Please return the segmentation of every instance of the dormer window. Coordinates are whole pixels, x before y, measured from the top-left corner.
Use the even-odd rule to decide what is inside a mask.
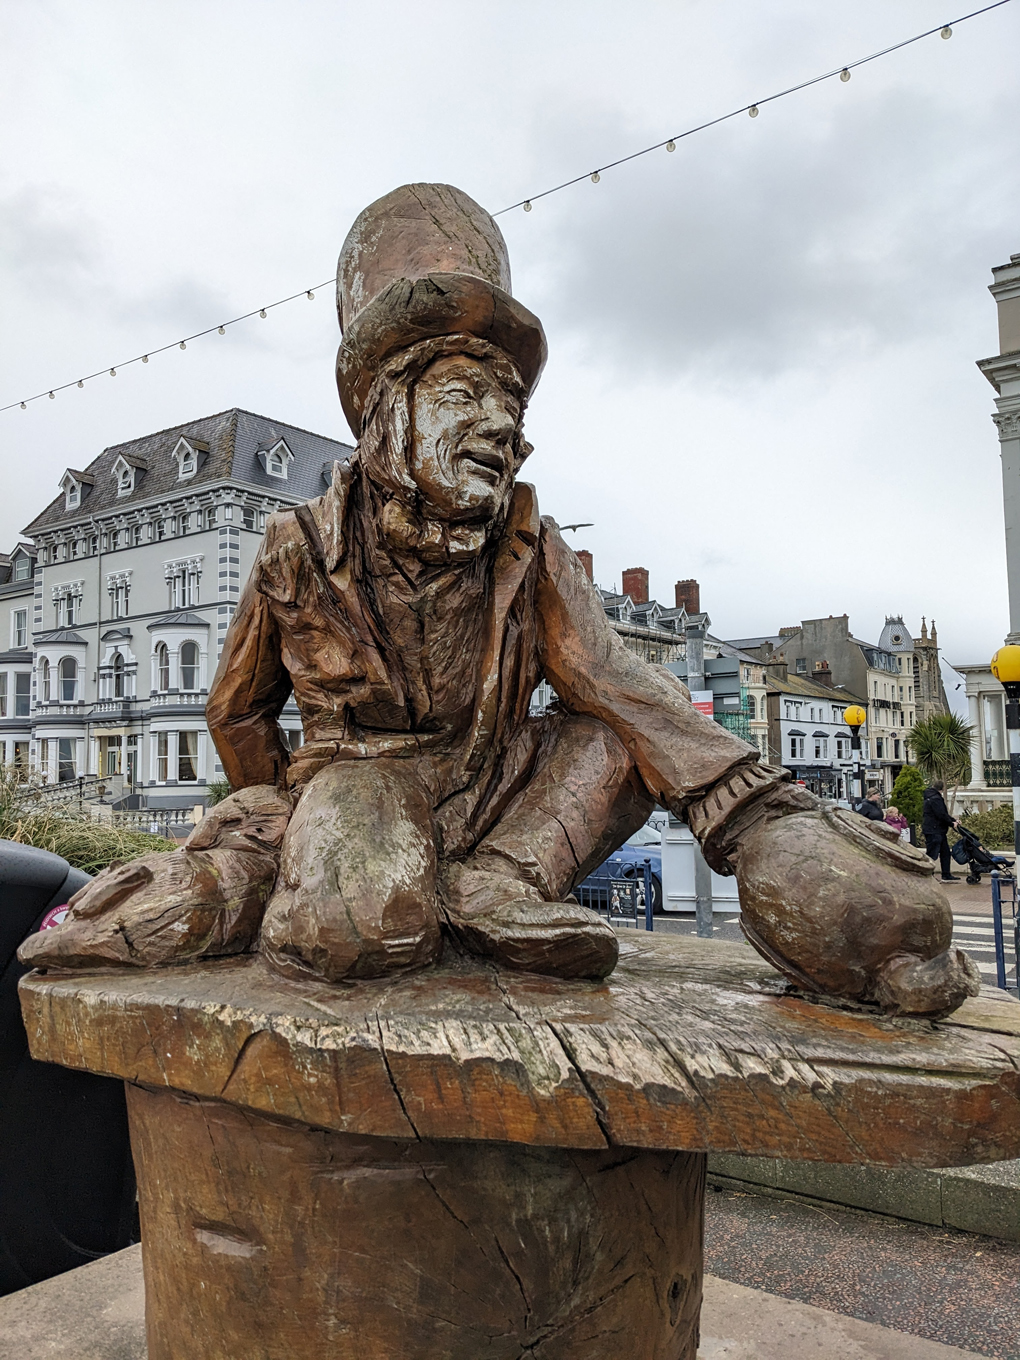
[[[130,461],[121,455],[116,460],[113,465],[112,472],[116,482],[118,497],[124,497],[129,495],[134,491],[139,474],[144,468],[144,463],[134,459]]]
[[[13,576],[15,581],[26,581],[30,579],[32,574],[31,565],[31,560],[26,554],[21,554],[16,557],[14,563],[14,571]]]
[[[289,465],[294,456],[284,440],[280,439],[269,449],[259,451],[258,457],[267,475],[287,480]]]
[[[80,508],[86,491],[93,483],[93,477],[67,468],[59,484],[65,498],[65,511],[72,511]]]
[[[191,441],[182,437],[178,441],[172,456],[178,461],[178,480],[187,480],[195,476],[198,470],[201,454],[207,452],[207,446],[199,441]]]

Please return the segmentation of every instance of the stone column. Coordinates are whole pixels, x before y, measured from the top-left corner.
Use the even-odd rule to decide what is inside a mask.
[[[975,693],[967,693],[969,723],[971,727],[971,755],[972,775],[970,787],[972,789],[976,786],[984,787],[984,755],[983,716],[980,695]]]
[[[1001,448],[1005,534],[1010,621],[1008,642],[1020,645],[1020,254],[1013,254],[1008,264],[992,269],[994,283],[989,288],[997,303],[1000,354],[978,362],[978,366],[997,391],[996,411],[992,418],[998,429]]]

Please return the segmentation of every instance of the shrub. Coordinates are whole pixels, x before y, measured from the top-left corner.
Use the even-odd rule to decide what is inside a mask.
[[[114,862],[126,862],[150,851],[172,851],[177,846],[163,837],[139,831],[123,830],[92,820],[87,811],[80,811],[73,806],[39,804],[37,787],[23,781],[20,771],[8,766],[0,766],[0,838],[51,851],[63,857],[72,866],[94,875]]]
[[[213,806],[221,802],[229,796],[233,791],[229,782],[226,778],[210,780],[207,785],[208,795],[208,806]]]
[[[961,825],[978,835],[983,845],[989,849],[1013,849],[1014,839],[1014,819],[1012,804],[1002,804],[992,810],[980,813],[971,814],[960,819]]]
[[[919,826],[922,819],[925,782],[921,773],[915,766],[907,765],[902,768],[893,786],[889,801],[891,806],[896,806],[909,823]]]

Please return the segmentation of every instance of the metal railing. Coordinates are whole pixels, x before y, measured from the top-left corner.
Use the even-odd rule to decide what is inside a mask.
[[[1020,918],[1018,914],[1017,881],[1015,875],[995,868],[991,874],[993,929],[996,963],[997,985],[1000,989],[1020,994]],[[1009,982],[1007,966],[1007,949],[1013,956],[1012,969],[1013,983]]]
[[[983,765],[984,783],[991,788],[1011,788],[1011,773],[1010,760],[984,760]]]
[[[77,776],[73,779],[36,785],[26,794],[28,798],[45,806],[68,805],[98,796],[98,785],[110,783],[97,776]]]
[[[653,907],[654,903],[650,869],[646,861],[643,874],[630,878],[608,878],[597,883],[587,882],[573,890],[581,905],[605,917],[609,924],[629,924],[636,928],[640,925],[650,932],[654,929]]]

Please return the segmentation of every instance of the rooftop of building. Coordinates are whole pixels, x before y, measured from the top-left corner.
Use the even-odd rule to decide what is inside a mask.
[[[43,530],[90,519],[105,512],[122,511],[143,503],[197,491],[212,482],[235,481],[287,499],[306,500],[322,494],[327,484],[323,468],[348,459],[354,449],[341,441],[235,407],[106,448],[83,471],[68,470],[82,486],[80,506],[68,508],[63,490],[23,531],[32,537]],[[260,458],[282,440],[291,454],[286,479],[269,474]],[[183,480],[174,452],[183,437],[198,453],[196,473]],[[119,494],[114,465],[121,459],[138,472],[129,495]]]
[[[805,676],[788,675],[784,678],[769,674],[766,678],[766,683],[769,690],[779,693],[849,704],[856,703],[866,707],[867,701],[840,687],[817,682]]]

